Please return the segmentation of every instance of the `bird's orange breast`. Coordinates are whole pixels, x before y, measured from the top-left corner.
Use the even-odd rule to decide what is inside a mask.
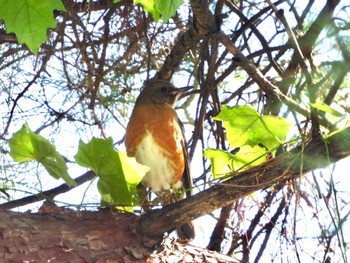
[[[143,184],[151,188],[155,191],[167,190],[174,186],[177,188],[181,187],[181,182],[185,166],[183,143],[183,137],[176,113],[172,108],[167,106],[145,105],[139,105],[133,112],[126,130],[126,149],[129,157],[136,157],[137,161],[150,167],[150,171],[148,172],[143,180]]]

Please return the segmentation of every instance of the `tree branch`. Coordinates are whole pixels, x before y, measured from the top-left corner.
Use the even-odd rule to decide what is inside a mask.
[[[86,212],[80,213],[74,212],[58,214],[41,214],[17,213],[8,211],[0,210],[1,221],[0,226],[0,262],[7,262],[97,262],[145,262],[147,257],[152,253],[153,249],[148,248],[144,245],[145,239],[133,232],[133,227],[137,221],[138,217],[132,214],[125,213],[114,215],[104,212]]]
[[[178,262],[238,262],[233,258],[201,248],[194,247],[185,243],[180,243],[168,238],[163,241],[160,253],[154,253],[154,244],[160,240],[151,240],[136,231],[139,217],[130,213],[118,213],[114,211],[102,211],[96,212],[86,211],[82,212],[42,213],[19,213],[0,210],[0,262],[128,262],[133,263],[156,262],[168,262],[170,254]]]
[[[183,33],[180,33],[178,37],[176,42],[171,50],[170,54],[166,58],[162,67],[157,74],[156,78],[163,80],[169,80],[174,72],[178,67],[183,60],[185,53],[191,48],[196,46],[201,39],[209,34],[217,31],[217,28],[213,14],[210,12],[207,1],[199,0],[191,0],[191,6],[193,14],[193,22],[188,26],[188,30]]]
[[[0,204],[0,209],[10,209],[22,206],[36,202],[49,199],[51,200],[56,196],[63,193],[67,192],[78,186],[82,185],[82,184],[91,180],[96,176],[94,172],[93,171],[89,171],[74,179],[76,183],[76,186],[70,187],[66,184],[65,183],[57,187],[37,194],[29,196],[27,196],[23,198],[11,201],[6,203]]]
[[[261,73],[251,61],[247,59],[239,49],[235,47],[231,40],[223,33],[218,33],[217,36],[220,41],[237,59],[239,64],[247,73],[258,85],[264,92],[275,97],[279,100],[283,102],[288,106],[295,110],[299,113],[307,117],[309,114],[308,110],[304,108],[298,103],[282,93],[277,86],[273,84]]]
[[[295,179],[312,170],[322,168],[350,155],[350,127],[332,136],[326,141],[311,141],[302,152],[302,147],[298,147],[289,152],[279,156],[256,167],[253,167],[238,174],[232,174],[231,178],[191,197],[169,205],[159,210],[153,210],[141,216],[141,231],[148,236],[159,236],[179,225],[209,213],[214,210],[227,205],[254,192],[271,186],[279,182]]]

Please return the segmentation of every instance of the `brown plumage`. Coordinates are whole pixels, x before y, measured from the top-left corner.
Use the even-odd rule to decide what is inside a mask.
[[[142,181],[142,185],[148,188],[158,195],[160,199],[172,190],[177,190],[185,188],[188,197],[192,186],[192,179],[190,175],[186,141],[183,132],[183,127],[174,109],[176,102],[180,95],[187,91],[190,88],[177,88],[168,82],[156,80],[153,80],[145,84],[140,94],[137,99],[126,130],[126,139],[125,143],[128,156],[133,157],[140,163],[150,167],[150,171],[145,176]],[[178,233],[181,238],[193,238],[195,232],[190,229],[183,237],[179,230]],[[180,227],[187,230],[189,226],[193,227],[190,223]],[[175,200],[165,200],[164,205]]]

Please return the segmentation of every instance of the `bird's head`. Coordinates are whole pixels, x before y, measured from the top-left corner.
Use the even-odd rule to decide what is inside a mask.
[[[136,104],[147,104],[168,105],[174,108],[177,100],[180,96],[190,89],[192,87],[177,88],[169,82],[157,80],[153,80],[148,82],[144,84],[142,91],[137,99]]]

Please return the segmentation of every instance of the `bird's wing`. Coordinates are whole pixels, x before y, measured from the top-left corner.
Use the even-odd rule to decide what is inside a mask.
[[[188,147],[185,135],[183,123],[179,120],[178,120],[180,128],[181,128],[183,140],[182,141],[183,152],[184,154],[185,165],[183,177],[183,185],[186,191],[186,197],[188,197],[192,195],[193,181],[190,170],[190,160],[188,152]]]

